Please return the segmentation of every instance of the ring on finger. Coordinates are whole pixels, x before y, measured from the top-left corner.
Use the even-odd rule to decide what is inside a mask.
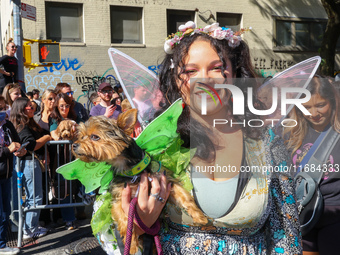
[[[155,194],[150,193],[150,196],[154,197],[156,200],[159,200],[159,193],[155,193]]]
[[[159,196],[158,199],[158,201],[162,202],[160,203],[165,203],[165,199]]]

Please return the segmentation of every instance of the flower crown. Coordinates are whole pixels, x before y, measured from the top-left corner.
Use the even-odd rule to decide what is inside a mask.
[[[216,39],[220,40],[224,39],[228,41],[228,45],[233,48],[239,46],[241,40],[242,40],[241,36],[244,32],[249,31],[251,27],[245,29],[241,29],[241,30],[234,33],[230,28],[220,27],[218,23],[214,23],[203,28],[196,28],[196,24],[192,21],[188,21],[185,25],[181,25],[178,29],[179,31],[174,34],[169,35],[166,39],[164,46],[164,49],[167,54],[172,54],[175,46],[180,43],[180,42],[184,37],[189,36],[196,34],[206,34]]]

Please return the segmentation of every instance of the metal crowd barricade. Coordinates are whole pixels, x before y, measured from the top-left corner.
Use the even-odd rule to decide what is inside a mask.
[[[22,177],[23,175],[20,168],[20,158],[16,156],[16,165],[17,179],[18,201],[18,210],[12,210],[12,216],[14,213],[18,213],[18,247],[21,247],[22,242],[24,219],[26,212],[37,210],[48,209],[61,208],[70,207],[85,206],[84,199],[82,199],[82,202],[73,202],[72,181],[68,181],[65,185],[70,187],[69,190],[70,202],[61,204],[60,202],[63,198],[60,197],[61,192],[60,191],[61,175],[56,173],[58,186],[57,184],[58,195],[56,199],[58,203],[56,204],[49,204],[49,193],[52,192],[50,179],[54,178],[52,175],[52,171],[55,171],[55,169],[50,169],[47,160],[45,160],[45,177],[43,181],[45,185],[45,198],[46,203],[41,205],[37,205],[35,199],[35,187],[34,176],[35,174],[33,170],[33,206],[28,208],[23,202],[23,190]],[[71,149],[72,141],[65,140],[61,141],[50,141],[45,144],[45,159],[47,158],[48,152],[48,146],[55,145],[57,146],[56,164],[56,168],[60,166],[60,153],[66,153],[68,154],[68,159],[72,159],[72,154]],[[60,150],[63,144],[64,151]],[[34,160],[34,151],[31,159]],[[49,171],[51,171],[51,175],[49,178]],[[67,158],[65,154],[64,161],[66,157]],[[64,163],[71,162],[69,161]]]

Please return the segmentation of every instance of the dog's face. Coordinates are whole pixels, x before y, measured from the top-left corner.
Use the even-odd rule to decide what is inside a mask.
[[[59,138],[59,140],[73,140],[75,136],[75,134],[77,123],[73,120],[72,120],[67,119],[60,122],[56,130],[56,132]]]
[[[137,109],[132,109],[119,115],[117,121],[108,118],[104,116],[94,116],[84,123],[80,124],[77,129],[77,139],[72,146],[72,150],[75,156],[85,162],[96,161],[104,161],[114,165],[122,151],[130,144],[132,138],[129,136],[133,131],[134,126],[137,120]]]

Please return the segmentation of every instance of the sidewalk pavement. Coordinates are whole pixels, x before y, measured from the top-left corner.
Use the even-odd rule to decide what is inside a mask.
[[[101,248],[96,238],[92,234],[90,223],[90,219],[76,221],[77,228],[74,230],[66,230],[64,226],[60,226],[56,228],[50,229],[47,235],[36,240],[29,240],[23,241],[22,247],[20,248],[21,252],[18,254],[31,255],[39,255],[43,254],[50,255],[81,254],[83,255],[87,254],[96,255],[107,255]],[[8,246],[13,247],[17,247],[17,233],[10,233]]]

